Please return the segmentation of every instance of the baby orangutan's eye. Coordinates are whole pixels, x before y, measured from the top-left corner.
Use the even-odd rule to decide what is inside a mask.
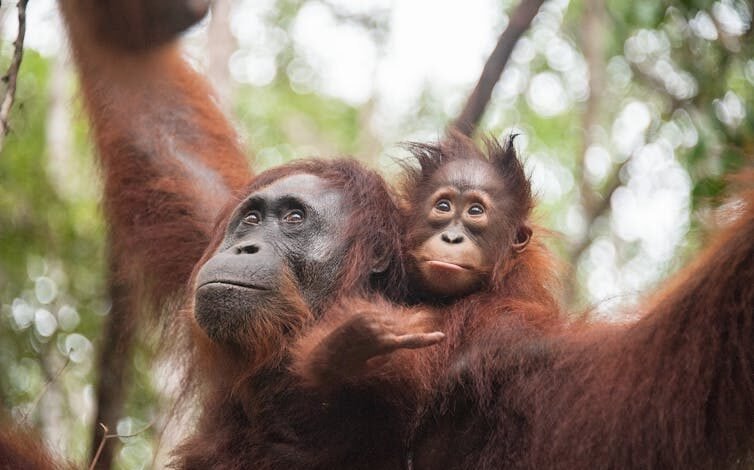
[[[440,200],[436,202],[434,208],[442,212],[450,212],[452,207],[450,201],[446,199],[440,199]]]
[[[484,215],[485,211],[484,207],[480,204],[479,203],[475,203],[470,206],[467,212],[469,215],[474,216],[479,216]]]

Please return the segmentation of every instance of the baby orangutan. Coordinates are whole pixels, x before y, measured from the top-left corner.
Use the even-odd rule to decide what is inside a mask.
[[[432,303],[451,301],[474,292],[488,288],[505,263],[513,254],[522,252],[528,243],[532,233],[525,220],[532,206],[530,187],[510,141],[504,149],[490,141],[491,160],[486,159],[462,137],[456,137],[438,153],[435,147],[415,144],[411,147],[420,164],[418,171],[408,173],[404,189],[405,218],[409,226],[407,239],[409,251],[410,271],[417,285],[416,295],[424,301]]]
[[[477,353],[476,341],[486,341],[488,328],[493,328],[504,312],[530,296],[538,297],[538,305],[548,304],[551,297],[548,288],[540,283],[527,285],[528,271],[543,263],[544,255],[537,249],[531,254],[526,250],[533,233],[527,222],[533,204],[530,185],[509,138],[503,147],[493,140],[487,140],[487,153],[482,153],[467,137],[452,135],[439,145],[413,144],[409,147],[419,166],[407,169],[402,188],[401,200],[406,226],[405,248],[410,284],[406,307],[379,301],[356,300],[344,303],[327,314],[329,318],[299,341],[293,368],[312,387],[327,392],[351,387],[370,388],[385,394],[394,394],[396,408],[385,413],[404,413],[404,439],[406,460],[411,452],[408,446],[424,412],[436,407],[442,408],[462,382],[476,375],[467,359]],[[422,429],[423,435],[432,434],[432,430]],[[467,397],[471,402],[481,397]],[[483,381],[475,381],[481,388]]]
[[[454,301],[474,293],[487,296],[494,288],[494,281],[506,273],[511,256],[524,251],[533,232],[525,222],[532,206],[530,185],[512,146],[511,138],[503,148],[493,141],[487,141],[489,157],[484,156],[468,138],[453,135],[441,145],[410,144],[409,148],[418,163],[418,168],[407,168],[402,187],[401,199],[406,225],[406,243],[410,282],[407,302],[420,305],[407,309],[388,304],[371,305],[363,300],[354,300],[358,305],[342,305],[329,313],[337,327],[332,324],[304,339],[303,343],[321,342],[312,350],[306,347],[307,355],[297,366],[304,377],[321,386],[330,386],[336,375],[347,381],[352,374],[365,367],[369,359],[385,355],[399,349],[416,349],[435,344],[445,337],[441,332],[420,332],[435,323],[436,317],[450,310]],[[319,336],[332,328],[332,332],[324,337]]]

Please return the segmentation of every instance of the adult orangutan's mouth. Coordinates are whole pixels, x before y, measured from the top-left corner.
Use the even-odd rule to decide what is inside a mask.
[[[239,287],[247,289],[260,290],[270,290],[267,288],[262,286],[234,281],[220,280],[212,280],[204,283],[198,286],[197,289],[200,289],[204,287],[215,287],[228,286]]]

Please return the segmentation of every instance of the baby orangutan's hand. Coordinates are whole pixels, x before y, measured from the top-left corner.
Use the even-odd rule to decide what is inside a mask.
[[[437,331],[429,332],[422,332],[418,324],[422,322],[397,322],[393,319],[374,312],[365,311],[358,313],[346,321],[325,338],[316,349],[314,353],[317,357],[324,359],[330,374],[347,377],[362,374],[367,367],[367,363],[370,359],[390,354],[401,349],[418,349],[434,345],[443,340],[445,336],[442,332]]]

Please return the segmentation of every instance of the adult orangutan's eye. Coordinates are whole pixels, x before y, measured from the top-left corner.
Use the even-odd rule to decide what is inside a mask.
[[[484,207],[480,204],[476,203],[471,205],[467,211],[469,215],[474,216],[478,216],[483,215],[485,211]]]
[[[450,212],[451,210],[451,204],[449,200],[445,199],[440,199],[442,200],[437,201],[434,207],[438,210],[442,212]]]
[[[244,217],[243,222],[244,224],[251,225],[258,225],[261,221],[261,214],[260,212],[255,210],[256,211],[252,211]]]
[[[298,209],[294,209],[286,212],[282,219],[284,222],[292,224],[296,224],[300,223],[304,221],[304,212]]]

